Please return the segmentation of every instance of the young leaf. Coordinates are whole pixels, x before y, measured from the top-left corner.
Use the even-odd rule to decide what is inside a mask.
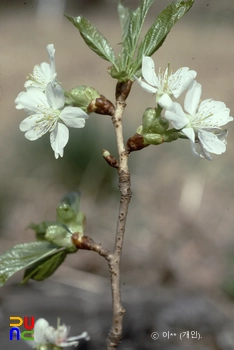
[[[138,53],[137,57],[136,70],[140,67],[142,60],[142,56],[151,56],[154,52],[158,50],[163,43],[167,35],[175,24],[183,15],[187,13],[192,6],[194,2],[194,0],[183,1],[179,0],[180,1],[173,2],[165,9],[162,11],[146,34],[139,46]]]
[[[131,15],[132,11],[128,8],[123,6],[121,2],[119,2],[118,5],[118,12],[121,26],[122,34],[122,42],[125,40],[128,34],[128,30],[131,17]]]
[[[115,55],[113,49],[105,37],[99,32],[95,26],[84,17],[82,16],[74,17],[65,15],[76,27],[79,30],[80,34],[84,40],[91,50],[92,50],[101,57],[106,60],[112,63],[113,64],[115,64]]]
[[[53,229],[59,230],[59,225],[61,226],[62,224],[62,229],[66,231],[67,231],[66,237],[67,236],[68,236],[75,232],[84,233],[84,231],[86,223],[86,218],[84,213],[83,212],[79,212],[76,214],[72,208],[67,204],[65,203],[61,203],[57,209],[56,208],[58,224],[52,225],[47,229],[46,236],[45,236],[47,239],[49,230],[55,230]],[[54,242],[52,242],[56,244],[58,243]],[[56,238],[57,234],[55,234]]]
[[[21,280],[21,284],[23,284],[27,283],[29,279],[34,279],[32,280],[40,281],[44,280],[53,274],[56,270],[62,263],[65,259],[67,254],[66,250],[62,250],[62,251],[55,252],[54,254],[44,258],[36,262],[31,266],[25,270],[24,276],[22,282]]]
[[[131,12],[128,30],[125,41],[123,43],[122,66],[121,64],[122,69],[131,62],[136,50],[138,41],[144,21],[148,11],[154,0],[142,0],[140,5],[135,11]]]
[[[80,201],[81,193],[79,192],[71,192],[62,198],[61,203],[65,203],[68,204],[74,211],[76,215],[79,211]]]
[[[32,223],[27,227],[30,228],[35,231],[37,240],[40,241],[45,240],[44,236],[45,236],[47,228],[50,226],[55,224],[55,221],[44,221],[44,222],[37,224]]]
[[[49,227],[48,228],[45,237],[47,240],[48,241],[60,247],[64,247],[64,248],[77,250],[75,246],[73,244],[71,238],[72,234],[64,227],[59,225],[53,225]]]
[[[35,242],[20,244],[15,246],[9,250],[4,253],[0,255],[0,286],[3,286],[8,279],[17,272],[25,268],[42,259],[47,256],[51,255],[57,251],[58,247],[50,243],[43,241],[39,242]]]

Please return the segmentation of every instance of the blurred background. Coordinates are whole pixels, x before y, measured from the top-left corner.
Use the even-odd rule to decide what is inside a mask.
[[[226,154],[214,156],[211,162],[194,157],[188,141],[182,140],[156,147],[152,146],[130,155],[130,166],[132,177],[132,199],[130,205],[122,262],[122,290],[124,305],[127,309],[124,336],[120,349],[157,349],[176,350],[180,349],[219,350],[233,349],[234,337],[234,234],[233,230],[234,194],[234,125],[230,122]],[[56,49],[56,63],[58,78],[64,89],[68,90],[78,85],[90,85],[114,102],[115,82],[107,73],[108,63],[97,56],[85,45],[78,31],[62,14],[66,13],[73,16],[84,15],[103,33],[118,53],[121,37],[116,0],[21,0],[15,1],[0,0],[0,108],[1,112],[0,133],[0,253],[17,244],[34,240],[34,232],[27,229],[28,224],[55,219],[55,210],[61,198],[70,191],[81,190],[81,210],[87,214],[86,234],[112,250],[113,246],[119,199],[117,172],[106,164],[102,157],[102,148],[108,149],[113,155],[117,155],[112,124],[108,116],[91,115],[84,129],[70,129],[70,138],[63,158],[56,160],[50,146],[48,134],[34,142],[27,141],[19,130],[19,124],[25,117],[25,112],[15,110],[14,101],[35,65],[48,60],[46,46],[52,42]],[[58,316],[67,324],[71,324],[74,336],[86,329],[93,339],[87,344],[80,344],[80,349],[105,349],[104,341],[111,322],[111,302],[106,262],[95,253],[80,251],[73,256],[69,256],[64,265],[48,281],[40,283],[30,282],[27,287],[18,286],[23,273],[16,274],[0,291],[1,312],[0,317],[0,334],[3,348],[15,349],[15,342],[9,342],[9,315],[45,317],[54,325]],[[174,71],[185,65],[198,72],[197,79],[203,88],[202,99],[211,98],[225,102],[234,115],[234,0],[196,0],[192,9],[174,27],[160,50],[153,56],[156,67],[165,69],[169,61]],[[125,140],[133,135],[140,124],[142,115],[146,107],[154,106],[154,98],[134,84],[129,98],[124,118]],[[199,331],[203,339],[180,339],[174,336],[153,341],[149,335],[154,331],[179,333],[185,331]],[[145,31],[151,25],[157,15],[171,1],[165,0],[156,0],[149,12],[145,25]],[[127,0],[123,3],[134,10],[141,1]],[[21,341],[16,344],[18,350],[28,346]]]

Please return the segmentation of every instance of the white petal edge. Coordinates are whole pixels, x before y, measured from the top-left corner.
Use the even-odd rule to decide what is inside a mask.
[[[158,103],[162,108],[166,109],[170,109],[170,107],[172,103],[172,101],[168,94],[165,94],[158,99]]]
[[[56,160],[59,156],[62,157],[63,157],[64,152],[64,148],[66,145],[68,141],[69,137],[69,131],[67,127],[63,124],[61,123],[57,123],[57,125],[54,130],[50,133],[50,141],[52,149],[54,150]]]
[[[51,82],[47,84],[46,91],[46,96],[51,107],[53,107],[53,109],[58,110],[64,106],[65,100],[65,99],[62,87],[59,85],[54,86]]]
[[[192,143],[195,143],[195,133],[193,128],[189,127],[187,128],[183,128],[182,131],[188,138]]]
[[[34,87],[30,87],[26,92],[21,92],[18,96],[15,102],[21,107],[17,109],[21,109],[22,105],[24,109],[29,112],[37,112],[44,108],[49,108],[49,104],[47,99],[44,93],[40,90]]]
[[[225,152],[226,150],[226,146],[225,142],[219,139],[217,135],[213,134],[212,132],[208,132],[204,130],[198,130],[198,137],[201,143],[203,148],[207,151],[216,154],[221,154]]]
[[[143,56],[142,63],[142,75],[146,82],[151,85],[156,87],[157,89],[159,82],[157,76],[155,72],[155,67],[154,62],[152,58],[147,56]]]
[[[146,91],[150,93],[154,93],[153,94],[157,92],[158,90],[158,89],[154,87],[143,81],[141,80],[143,79],[139,78],[135,77],[136,80],[141,87]]]
[[[170,108],[166,110],[165,114],[165,118],[169,121],[171,122],[174,127],[175,128],[179,130],[180,129],[181,129],[189,123],[188,117],[187,117],[179,103],[175,102],[173,102],[170,104]]]
[[[35,322],[34,329],[34,341],[38,344],[43,344],[47,343],[47,341],[45,337],[45,332],[46,330],[49,326],[49,324],[45,319],[41,318]]]
[[[200,84],[195,81],[193,81],[188,90],[185,97],[184,104],[184,108],[186,112],[193,116],[195,115],[199,104],[202,91],[202,89],[201,84]]]
[[[190,71],[188,67],[183,67],[179,69],[178,69],[174,74],[169,77],[169,83],[171,86],[171,90],[174,97],[177,98],[187,89],[195,78],[197,74],[195,71],[191,70]]]

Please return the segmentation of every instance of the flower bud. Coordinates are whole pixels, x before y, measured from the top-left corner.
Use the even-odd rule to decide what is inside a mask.
[[[111,166],[117,168],[119,167],[119,164],[116,158],[112,155],[110,153],[108,150],[103,149],[103,150],[102,154],[107,163]]]
[[[114,116],[115,108],[111,101],[108,100],[105,96],[101,95],[100,96],[100,97],[95,100],[94,100],[89,104],[88,109],[87,108],[88,113],[94,112],[98,114]]]
[[[164,141],[165,143],[165,141],[162,135],[158,134],[144,134],[143,136],[145,144],[146,143],[156,145],[162,144]]]
[[[143,136],[140,134],[136,133],[131,137],[129,138],[127,142],[127,146],[126,148],[128,152],[131,152],[140,150],[150,145],[148,144],[150,143],[145,142],[145,140]]]
[[[170,130],[169,130],[163,134],[151,134],[151,133],[143,135],[144,141],[146,143],[154,145],[159,145],[165,142],[171,142],[177,140],[179,137],[179,133],[176,131],[172,129]]]
[[[143,124],[143,134],[162,134],[167,130],[169,126],[169,122],[165,118],[161,117],[161,113],[162,109],[160,106],[157,108],[147,108],[144,113],[142,118]]]
[[[76,88],[71,89],[69,93],[66,93],[66,97],[69,98],[66,100],[66,104],[81,108],[83,110],[88,113],[92,113],[93,112],[98,114],[111,115],[111,116],[114,114],[115,108],[113,104],[106,97],[102,95],[96,90],[90,87],[83,86],[79,86]]]
[[[80,108],[86,112],[88,111],[88,107],[91,102],[97,100],[95,99],[100,97],[100,96],[99,92],[93,88],[84,86],[83,85],[77,87],[70,90],[69,93],[66,93],[66,97],[68,98],[66,101],[67,104],[72,105],[75,107],[79,107]]]

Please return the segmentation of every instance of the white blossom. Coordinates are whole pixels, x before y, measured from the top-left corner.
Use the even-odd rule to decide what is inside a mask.
[[[174,73],[171,72],[169,67],[163,72],[160,68],[158,74],[155,73],[155,67],[154,62],[152,58],[144,55],[142,62],[142,74],[144,81],[140,78],[136,78],[137,81],[144,90],[150,93],[156,94],[156,102],[160,103],[160,99],[163,95],[167,95],[169,100],[172,95],[177,98],[188,88],[191,83],[195,78],[197,74],[195,71],[191,70],[187,67],[180,68]]]
[[[189,88],[186,94],[184,104],[184,112],[180,104],[176,102],[173,102],[168,105],[165,114],[165,118],[171,122],[175,129],[180,130],[187,136],[191,143],[193,153],[197,156],[211,160],[210,152],[216,154],[223,154],[226,150],[226,143],[227,131],[219,127],[223,126],[234,119],[230,115],[230,111],[223,102],[207,99],[200,102],[201,92],[202,94],[202,88],[200,84],[194,81]],[[200,146],[200,152],[197,151],[196,146],[197,141]],[[162,98],[162,102],[165,106],[167,103],[163,103],[164,98]]]
[[[22,121],[20,125],[20,130],[24,132],[27,139],[32,141],[36,140],[48,132],[50,132],[50,142],[55,154],[55,158],[62,157],[64,152],[64,148],[68,142],[69,136],[69,131],[67,127],[82,128],[85,126],[85,120],[89,117],[81,108],[75,107],[64,107],[65,99],[63,91],[60,85],[55,86],[51,83],[48,83],[45,93],[35,87],[31,87],[25,92],[21,92],[18,96],[15,101],[17,109],[23,109],[30,115]]]
[[[87,332],[83,332],[83,333],[77,336],[72,337],[68,337],[69,332],[71,327],[64,325],[58,325],[57,329],[49,325],[48,321],[40,317],[35,323],[34,328],[34,341],[27,341],[28,344],[35,349],[46,350],[51,349],[50,345],[54,345],[59,348],[63,348],[71,346],[77,346],[80,339],[84,339],[88,341],[90,338]]]
[[[51,63],[43,62],[39,65],[36,65],[33,70],[33,74],[30,74],[27,80],[24,85],[25,88],[36,87],[44,91],[46,90],[47,84],[51,82],[51,83],[56,81],[55,80],[57,76],[55,65],[55,61],[54,57],[55,53],[54,45],[53,44],[49,44],[48,46],[47,44],[47,51],[49,56],[50,62]]]

